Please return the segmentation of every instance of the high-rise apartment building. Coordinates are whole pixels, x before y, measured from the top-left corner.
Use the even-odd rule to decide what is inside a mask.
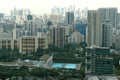
[[[112,27],[115,27],[116,29],[117,23],[117,12],[118,12],[117,8],[99,8],[98,10],[100,11],[101,17],[101,22],[106,20],[111,22]]]
[[[11,20],[16,21],[19,23],[21,23],[23,19],[24,20],[27,20],[27,15],[28,15],[32,12],[28,9],[18,9],[14,8],[14,10],[11,10],[10,14],[11,12]]]
[[[120,13],[117,13],[117,28],[120,28]]]
[[[102,25],[102,46],[104,47],[108,47],[112,46],[112,29],[111,22],[109,21],[104,21]]]
[[[64,47],[64,46],[66,43],[66,39],[67,35],[66,37],[67,33],[66,35],[67,31],[66,29],[69,29],[64,27],[66,26],[56,26],[58,25],[51,27],[50,34],[51,38],[50,36],[51,40],[51,44],[55,45],[57,47]]]
[[[37,34],[37,25],[34,21],[30,20],[24,22],[24,26],[25,30],[24,28],[25,32],[25,35],[28,36],[36,36]]]
[[[101,46],[102,44],[101,40],[102,42],[102,29],[100,21],[101,21],[101,16],[99,11],[97,10],[89,10],[88,13],[88,26],[86,30],[86,41],[88,45],[89,46],[94,45]]]
[[[67,24],[74,24],[74,12],[66,12],[66,19],[65,19]]]
[[[17,29],[13,29],[13,31],[12,36],[14,40],[15,38],[15,40],[20,37],[20,30],[16,28]]]
[[[86,41],[88,45],[88,46],[95,45],[99,46],[103,46],[103,43],[105,47],[105,41],[106,43],[107,48],[109,46],[111,46],[112,43],[115,43],[115,36],[113,32],[112,34],[112,29],[115,28],[116,28],[117,24],[117,9],[115,8],[100,8],[97,10],[89,10],[88,13],[88,25],[86,35]],[[107,22],[104,21],[109,21]],[[112,37],[112,42],[111,40]],[[108,43],[109,45],[107,45]],[[104,23],[106,24],[103,24]],[[105,27],[106,26],[108,27]]]

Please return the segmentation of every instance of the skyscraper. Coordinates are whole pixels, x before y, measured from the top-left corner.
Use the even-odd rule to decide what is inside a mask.
[[[119,28],[120,26],[120,13],[117,13],[117,28]]]
[[[37,24],[33,21],[25,21],[24,24],[26,35],[27,36],[28,35],[29,36],[33,36],[37,35]]]
[[[101,24],[105,21],[109,21],[111,26],[113,26],[111,27],[116,29],[117,27],[117,12],[118,12],[117,8],[99,8],[98,10],[100,11],[101,17]],[[110,35],[114,37],[111,38],[113,38],[112,43],[116,43],[115,40],[116,42],[115,38],[116,40],[116,35],[115,34],[117,33],[114,33]]]
[[[55,45],[57,47],[64,47],[64,46],[66,42],[66,29],[65,31],[66,28],[61,26],[57,26],[59,25],[51,27],[50,33],[51,39],[51,44]]]
[[[66,23],[69,24],[73,24],[74,22],[74,12],[66,12]]]
[[[101,21],[103,21],[107,20],[111,22],[112,27],[115,27],[116,29],[117,23],[117,12],[118,12],[117,8],[99,8],[98,10],[100,11],[101,17]]]
[[[102,25],[102,46],[104,47],[108,47],[112,46],[112,27],[110,21],[104,21]]]
[[[31,14],[31,11],[28,9],[18,9],[14,8],[14,10],[11,10],[10,14],[11,12],[11,20],[15,20],[13,21],[19,20],[20,17],[20,20],[27,20],[27,15]]]
[[[89,46],[94,45],[101,46],[102,45],[101,40],[102,42],[102,30],[100,20],[101,20],[101,16],[98,10],[89,10],[88,13],[88,26],[86,32],[86,41],[88,45]]]

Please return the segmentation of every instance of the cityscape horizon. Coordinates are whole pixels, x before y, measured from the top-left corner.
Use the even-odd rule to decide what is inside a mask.
[[[120,78],[120,13],[119,0],[63,0],[65,1],[59,0],[19,0],[1,0],[0,11],[0,80],[119,80]]]
[[[45,0],[44,1],[38,0],[25,0],[27,1],[21,0],[12,0],[14,1],[7,0],[9,1],[4,0],[6,1],[1,1],[1,6],[0,11],[1,13],[5,13],[6,15],[10,15],[10,10],[14,9],[12,8],[23,9],[30,9],[33,14],[39,15],[46,14],[50,14],[51,12],[51,8],[56,7],[63,8],[67,8],[71,6],[73,6],[77,9],[79,8],[81,10],[87,8],[89,10],[97,10],[99,8],[109,8],[114,7],[118,9],[118,12],[120,12],[119,6],[118,2],[119,4],[119,0],[114,0],[116,1],[112,0],[98,0],[100,1],[94,0],[89,0],[91,1],[85,0],[75,0],[77,1],[71,0],[72,1],[67,0],[63,1],[59,0],[51,0],[53,1]]]

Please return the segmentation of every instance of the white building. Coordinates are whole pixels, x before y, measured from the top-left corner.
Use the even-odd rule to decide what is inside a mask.
[[[0,38],[12,38],[12,33],[7,33],[1,32],[0,34]]]
[[[54,25],[50,28],[50,32],[51,44],[56,46],[57,47],[64,47],[64,46],[67,42],[67,36],[69,35],[70,29],[70,28],[66,26]]]
[[[20,30],[18,29],[13,29],[13,39],[16,39],[20,37]]]
[[[79,43],[84,41],[84,35],[80,34],[80,32],[76,31],[72,33],[71,36],[68,37],[68,43],[74,43],[79,44]]]
[[[116,42],[115,47],[116,45],[116,49],[120,49],[120,30],[117,30]]]
[[[112,41],[113,37],[112,39],[113,36],[113,32],[112,34],[113,29],[112,31],[112,26],[110,22],[108,21],[104,21],[102,25],[102,46],[104,47],[108,47],[112,46]]]
[[[102,45],[102,41],[101,43],[102,39],[102,30],[100,19],[101,20],[100,16],[101,18],[100,13],[98,10],[89,10],[88,13],[88,27],[85,29],[87,29],[86,32],[86,41],[88,45],[89,46],[94,45],[101,46]]]

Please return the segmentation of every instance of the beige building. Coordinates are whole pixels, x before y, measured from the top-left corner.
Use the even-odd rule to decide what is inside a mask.
[[[64,17],[61,15],[50,15],[50,20],[53,22],[63,22]]]
[[[102,46],[102,28],[101,24],[102,26],[101,21],[101,15],[99,11],[97,10],[89,10],[88,13],[88,27],[86,29],[86,42],[88,45],[89,46],[93,45]]]
[[[1,38],[0,41],[0,49],[6,49],[10,48],[11,49],[15,49],[15,48],[19,49],[19,52],[22,53],[27,53],[36,52],[38,48],[40,48],[44,49],[48,48],[48,40],[46,39],[49,39],[44,36],[42,37],[34,36],[24,36],[17,39],[9,38]]]
[[[64,46],[66,43],[66,30],[64,29],[67,29],[63,26],[60,26],[56,25],[52,27],[51,28],[50,33],[51,43],[52,45],[56,45],[54,46],[61,48],[59,47],[64,47]]]
[[[71,34],[72,35],[68,37],[68,43],[74,43],[79,44],[79,43],[84,41],[84,35],[80,34],[80,32],[78,32],[77,30],[75,31]]]
[[[25,37],[21,37],[20,39],[19,52],[22,53],[27,53],[36,52],[38,48],[40,48],[44,49],[48,48],[47,38],[45,37],[29,36],[23,36]]]
[[[2,38],[4,39],[0,39],[0,48],[3,49],[8,49],[8,48],[12,49],[19,48],[19,41],[11,38]]]

